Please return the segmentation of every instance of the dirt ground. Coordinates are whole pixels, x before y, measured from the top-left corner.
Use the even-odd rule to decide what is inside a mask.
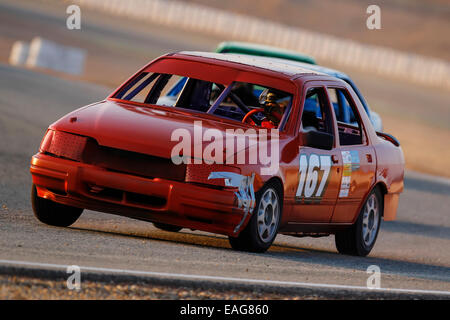
[[[18,276],[0,275],[0,300],[93,300],[91,299],[114,300],[130,299],[139,300],[203,300],[207,299],[222,300],[271,300],[286,299],[293,300],[318,299],[318,297],[313,295],[309,296],[302,296],[275,294],[269,294],[266,292],[257,292],[229,290],[203,289],[197,289],[186,287],[176,287],[156,285],[145,283],[121,283],[90,281],[83,281],[80,290],[69,290],[66,281],[62,280],[50,280]]]

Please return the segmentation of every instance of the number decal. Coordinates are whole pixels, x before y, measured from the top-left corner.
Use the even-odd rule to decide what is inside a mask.
[[[320,197],[321,197],[324,190],[325,185],[328,181],[329,174],[331,169],[331,157],[329,156],[322,156],[320,157],[321,163],[321,170],[325,171],[324,172],[318,189],[317,190],[316,194]]]
[[[308,160],[306,156],[305,155],[301,155],[300,157],[299,166],[299,181],[296,197],[302,197],[302,194],[304,186],[306,175],[306,171],[308,167]]]
[[[311,154],[309,157],[301,153],[299,161],[299,181],[296,196],[297,199],[306,198],[320,199],[322,197],[328,181],[331,168],[331,156]]]

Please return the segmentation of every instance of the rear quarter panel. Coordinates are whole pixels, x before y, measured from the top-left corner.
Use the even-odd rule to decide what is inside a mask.
[[[381,138],[377,137],[377,140],[374,144],[377,159],[376,182],[378,184],[382,184],[386,189],[386,193],[384,197],[384,220],[386,221],[395,220],[400,193],[404,190],[404,166],[405,162],[403,152],[400,146],[398,147],[387,141]]]

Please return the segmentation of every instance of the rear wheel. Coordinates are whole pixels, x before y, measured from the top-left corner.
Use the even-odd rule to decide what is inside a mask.
[[[233,249],[242,251],[259,252],[261,253],[266,251],[272,244],[276,237],[281,217],[282,207],[282,201],[280,188],[277,184],[272,182],[264,186],[256,195],[256,205],[252,216],[246,228],[240,233],[238,237],[229,237],[229,241]]]
[[[369,195],[355,223],[350,229],[335,234],[335,239],[336,247],[339,253],[360,256],[365,256],[369,254],[375,244],[381,223],[381,217],[383,213],[383,202],[381,193],[378,188],[375,188]]]
[[[67,227],[71,225],[79,218],[83,211],[83,209],[69,206],[57,203],[47,199],[41,198],[37,195],[36,185],[32,185],[31,198],[33,211],[35,216],[39,221],[48,225],[63,227]]]
[[[166,231],[171,232],[177,232],[181,230],[182,228],[182,227],[171,225],[160,223],[153,223],[156,228]]]

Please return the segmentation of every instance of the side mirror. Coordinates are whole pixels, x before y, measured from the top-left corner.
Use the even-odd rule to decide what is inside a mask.
[[[334,136],[331,134],[325,132],[321,132],[316,130],[309,130],[311,131],[306,131],[302,133],[303,137],[303,144],[310,147],[315,148],[321,149],[330,150],[333,148],[334,140]]]

